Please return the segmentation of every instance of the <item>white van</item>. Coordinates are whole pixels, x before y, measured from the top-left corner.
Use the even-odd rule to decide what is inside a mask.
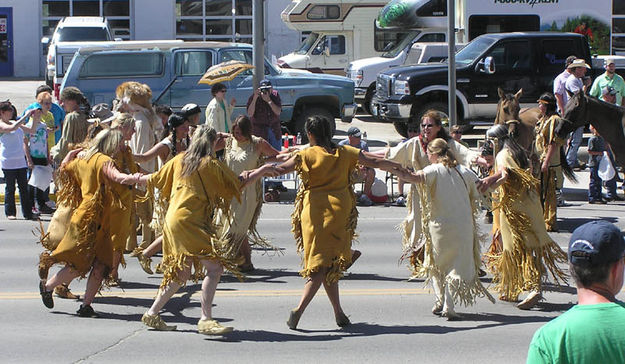
[[[302,32],[310,32],[298,50],[278,59],[278,65],[283,68],[293,68],[304,69],[314,72],[320,72],[345,75],[345,69],[352,60],[380,55],[408,37],[410,41],[431,42],[443,42],[447,40],[444,28],[429,29],[423,28],[416,32],[404,29],[382,29],[376,26],[376,19],[381,9],[386,5],[387,1],[373,0],[330,0],[322,2],[307,0],[295,0],[281,14],[282,20],[292,29]]]

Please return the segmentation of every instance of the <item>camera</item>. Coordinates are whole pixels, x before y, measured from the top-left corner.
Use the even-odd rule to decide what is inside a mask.
[[[269,92],[271,88],[271,86],[261,86],[259,89],[261,93],[269,93]]]

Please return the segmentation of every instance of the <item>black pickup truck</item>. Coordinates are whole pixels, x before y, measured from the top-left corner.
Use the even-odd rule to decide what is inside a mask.
[[[508,92],[515,92],[522,88],[524,93],[520,101],[523,107],[536,106],[536,101],[543,92],[552,91],[554,78],[564,70],[565,59],[572,54],[584,59],[588,64],[592,64],[590,49],[586,40],[582,35],[571,33],[541,32],[520,32],[516,33],[493,33],[483,35],[475,39],[456,54],[457,80],[457,123],[467,129],[479,122],[493,122],[499,98],[497,88],[501,87]],[[438,110],[446,114],[448,110],[448,65],[444,63],[431,63],[402,67],[392,68],[379,74],[376,83],[376,92],[372,105],[372,111],[382,119],[393,122],[397,131],[405,137],[407,122],[418,122],[425,111],[431,109]],[[586,74],[592,76],[604,72],[602,67]]]

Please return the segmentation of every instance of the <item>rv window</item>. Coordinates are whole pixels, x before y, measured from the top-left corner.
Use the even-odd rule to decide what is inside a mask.
[[[506,32],[529,31],[540,31],[540,17],[536,15],[472,15],[469,18],[469,42],[480,35],[488,33]]]
[[[319,35],[318,33],[310,33],[303,42],[300,47],[296,53],[299,54],[306,54],[315,43],[316,42]]]
[[[541,72],[545,73],[558,74],[565,69],[565,61],[567,57],[571,55],[582,56],[581,54],[576,54],[578,50],[575,41],[571,39],[547,39],[542,41],[542,48],[543,50],[541,60],[540,59]]]
[[[209,67],[213,65],[213,56],[211,51],[181,51],[176,53],[175,58],[175,65],[176,75],[180,76],[197,75],[203,75]]]
[[[340,19],[340,9],[338,5],[317,5],[313,7],[307,14],[307,18],[311,20]]]
[[[375,51],[380,52],[388,52],[393,50],[398,44],[402,43],[405,38],[410,37],[410,40],[415,39],[414,38],[418,32],[397,32],[397,30],[382,29],[377,26],[377,24],[374,24],[374,47]],[[404,44],[401,49],[405,48],[406,44]]]
[[[425,34],[419,38],[418,42],[445,42],[445,33],[432,33],[428,34]]]
[[[613,15],[625,15],[625,2],[624,2],[621,0],[613,0]]]
[[[79,78],[105,77],[130,77],[153,76],[162,74],[164,61],[162,53],[154,53],[140,52],[142,53],[104,54],[93,54],[86,59],[81,68]]]
[[[345,44],[345,37],[342,35],[329,35],[321,38],[312,53],[313,55],[317,55],[322,53],[325,49],[329,50],[330,55],[344,54],[346,53]]]
[[[447,15],[447,0],[429,0],[424,4],[418,8],[417,8],[416,12],[416,16],[419,17],[445,16]]]

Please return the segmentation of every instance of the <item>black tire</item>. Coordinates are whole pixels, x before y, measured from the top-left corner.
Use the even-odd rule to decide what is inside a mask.
[[[445,118],[448,118],[448,105],[442,102],[430,102],[425,104],[421,107],[413,114],[411,118],[411,122],[420,123],[422,117],[427,111],[431,110],[435,110],[443,114],[444,114]]]
[[[393,124],[397,133],[401,135],[404,138],[408,138],[407,129],[407,125],[409,125],[405,122],[401,122],[395,121]]]
[[[365,95],[365,98],[362,105],[363,110],[369,114],[372,115],[371,104],[371,102],[375,94],[375,84],[369,86]]]
[[[307,107],[298,115],[294,125],[295,129],[292,131],[294,135],[300,134],[302,138],[302,143],[307,143],[308,141],[305,131],[305,123],[308,118],[313,116],[317,116],[325,118],[329,120],[333,136],[336,130],[336,126],[335,119],[333,115],[329,110],[322,106],[318,105],[313,105]]]
[[[48,75],[47,71],[48,70],[44,71],[45,75],[45,84],[52,88],[54,88],[53,82],[54,81],[50,79]]]

